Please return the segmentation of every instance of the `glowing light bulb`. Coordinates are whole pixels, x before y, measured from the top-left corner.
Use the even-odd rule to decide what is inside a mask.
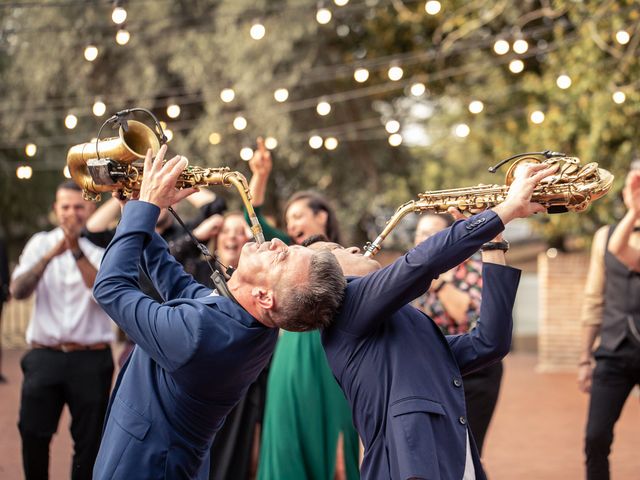
[[[385,125],[385,129],[388,133],[392,134],[398,132],[400,128],[400,124],[398,121],[394,120],[388,120]]]
[[[309,146],[314,149],[318,149],[322,147],[323,143],[323,138],[317,135],[314,135],[309,138]]]
[[[221,140],[221,136],[220,134],[216,132],[212,132],[209,136],[209,143],[212,145],[216,145],[220,144]]]
[[[365,68],[359,68],[355,70],[354,75],[354,79],[359,83],[363,83],[367,81],[369,77],[369,71]]]
[[[328,115],[331,111],[331,106],[329,102],[325,101],[320,101],[317,105],[316,110],[319,115],[324,116]]]
[[[563,74],[558,76],[556,82],[557,86],[561,89],[567,89],[571,86],[572,82],[571,78],[567,75]]]
[[[470,127],[466,124],[462,123],[457,125],[456,124],[454,131],[455,135],[461,138],[466,138],[470,133]]]
[[[622,45],[626,45],[630,40],[630,35],[627,31],[623,30],[621,30],[616,33],[615,37],[617,42]]]
[[[265,146],[268,150],[272,150],[278,147],[278,142],[276,138],[272,137],[267,137],[265,140]]]
[[[410,87],[410,91],[412,95],[418,97],[423,95],[426,91],[426,87],[423,83],[417,82],[419,83],[415,83]]]
[[[260,40],[265,36],[266,30],[263,24],[259,23],[256,23],[251,26],[250,31],[250,35],[252,39],[256,40]]]
[[[120,7],[116,7],[113,11],[111,16],[112,20],[115,24],[119,25],[125,22],[127,17],[127,12],[124,8]]]
[[[232,102],[233,101],[235,97],[235,93],[233,89],[229,88],[226,88],[221,91],[220,96],[221,100],[226,103]]]
[[[528,51],[529,45],[527,41],[523,39],[517,39],[513,44],[513,49],[515,53],[522,54],[526,53]]]
[[[106,111],[106,105],[101,101],[97,101],[93,104],[92,109],[92,111],[95,116],[100,117],[104,115]]]
[[[289,97],[289,93],[287,89],[285,88],[280,88],[276,90],[275,89],[274,96],[275,100],[281,103],[286,101]]]
[[[99,52],[97,47],[93,45],[90,45],[85,48],[84,52],[84,56],[87,61],[92,62],[97,58]]]
[[[504,39],[500,39],[495,42],[493,48],[494,52],[499,55],[503,55],[507,53],[508,53],[510,47],[508,42]]]
[[[240,152],[240,156],[242,160],[249,161],[253,156],[254,152],[252,148],[248,147],[243,147]]]
[[[441,4],[439,1],[433,0],[428,0],[425,5],[425,9],[426,13],[430,15],[434,15],[438,14],[441,10]]]
[[[624,92],[620,91],[617,91],[613,93],[612,97],[613,101],[617,104],[621,104],[625,102],[626,100],[626,96]]]
[[[348,4],[349,0],[334,0],[334,2],[338,7],[344,6]]]
[[[66,128],[70,129],[74,129],[77,125],[78,121],[78,119],[75,115],[71,114],[69,114],[65,117],[65,121],[64,121]]]
[[[37,147],[35,144],[31,143],[30,143],[25,146],[25,154],[29,157],[33,157],[36,155],[37,151]]]
[[[247,126],[247,121],[244,117],[240,116],[237,116],[233,121],[233,126],[235,129],[240,131],[245,129]]]
[[[334,137],[327,137],[324,141],[324,145],[327,150],[334,150],[337,148],[338,144],[338,140]]]
[[[324,25],[329,23],[331,21],[332,15],[331,11],[325,8],[321,8],[317,10],[316,17],[316,21],[320,24]]]
[[[393,133],[395,134],[390,135],[388,139],[389,144],[394,147],[396,147],[402,144],[403,139],[401,135],[397,133]]]
[[[530,118],[531,122],[535,124],[539,124],[543,123],[545,119],[545,115],[542,111],[536,110],[537,111],[533,111],[530,115]]]
[[[512,60],[509,65],[509,70],[513,73],[515,74],[520,73],[524,70],[524,64],[522,61],[517,59],[518,60]]]
[[[130,38],[130,34],[127,30],[123,29],[119,29],[116,34],[115,40],[118,45],[125,45],[129,42]]]
[[[32,167],[27,165],[24,165],[17,168],[16,173],[17,178],[22,179],[30,179],[32,176],[33,172]]]
[[[181,111],[181,109],[179,105],[175,104],[172,104],[167,107],[166,112],[168,117],[171,118],[176,118],[180,115]]]
[[[398,66],[393,66],[389,68],[388,73],[388,78],[393,81],[397,81],[401,79],[402,78],[404,73],[402,68]]]
[[[482,112],[484,108],[484,106],[483,102],[478,100],[473,100],[475,101],[470,102],[468,108],[469,111],[474,114],[477,114]]]

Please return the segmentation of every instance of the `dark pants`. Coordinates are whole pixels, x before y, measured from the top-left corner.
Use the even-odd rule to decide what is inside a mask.
[[[594,370],[591,391],[585,442],[586,466],[586,479],[591,480],[609,480],[609,463],[608,458],[613,440],[613,432],[614,426],[620,415],[625,402],[634,385],[640,384],[640,348],[632,347],[626,340],[620,350],[614,354],[600,350],[596,351],[596,366]]]
[[[482,455],[483,443],[498,399],[503,371],[502,361],[467,375],[463,379],[469,426],[477,446],[479,454]]]
[[[254,437],[257,426],[262,424],[266,397],[266,391],[269,369],[267,366],[261,373],[256,380],[249,388],[246,394],[228,415],[222,428],[216,435],[211,450],[211,454],[209,480],[248,480],[256,475],[252,471],[253,449],[260,446],[254,444]]]
[[[21,399],[20,416],[18,425],[22,439],[23,466],[27,480],[48,479],[49,447],[52,436],[56,431],[63,407],[67,403],[72,419],[70,429],[74,444],[74,451],[71,475],[72,480],[91,479],[93,466],[99,448],[104,418],[108,402],[114,366],[110,349],[87,351],[64,352],[47,349],[32,349],[22,358],[21,365],[24,376]]]

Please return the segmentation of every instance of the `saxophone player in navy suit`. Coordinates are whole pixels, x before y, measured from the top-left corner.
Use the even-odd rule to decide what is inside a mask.
[[[176,180],[188,163],[180,155],[163,163],[166,149],[163,145],[153,164],[150,151],[146,156],[139,200],[126,203],[115,237],[106,250],[94,287],[94,296],[107,313],[137,344],[119,375],[112,394],[100,448],[93,473],[93,479],[207,479],[209,474],[209,453],[215,433],[220,429],[226,416],[258,376],[272,355],[280,328],[296,331],[315,329],[330,323],[340,303],[346,282],[336,258],[328,252],[316,252],[301,246],[289,247],[279,240],[259,244],[249,243],[243,247],[236,271],[225,288],[216,291],[197,283],[168,252],[168,246],[154,230],[160,210],[191,194],[195,189],[176,190]],[[161,303],[142,293],[137,282],[139,260],[165,301]]]
[[[540,164],[522,169],[510,187],[506,200],[495,208],[458,222],[429,238],[389,266],[357,278],[349,278],[343,303],[332,325],[323,330],[322,341],[329,364],[351,406],[355,425],[363,441],[365,450],[361,471],[362,480],[415,479],[480,480],[486,478],[467,422],[462,376],[499,360],[509,352],[511,341],[512,309],[521,272],[504,265],[504,252],[508,247],[499,235],[510,220],[546,210],[541,205],[530,202],[534,187],[544,178],[555,172],[556,168]],[[445,337],[435,323],[409,303],[421,294],[430,282],[470,256],[483,246],[484,287],[480,318],[475,329],[468,333]],[[346,274],[376,268],[375,261],[332,244],[324,244],[339,260]]]

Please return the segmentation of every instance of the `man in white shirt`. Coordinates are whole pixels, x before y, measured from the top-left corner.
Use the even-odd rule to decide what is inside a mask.
[[[23,358],[21,364],[24,375],[22,389],[19,425],[22,442],[23,466],[27,480],[48,478],[49,445],[58,423],[64,404],[68,405],[72,418],[70,430],[74,441],[74,451],[71,479],[90,479],[97,452],[113,374],[113,361],[110,346],[113,336],[110,319],[96,303],[91,291],[102,256],[103,250],[79,235],[95,206],[83,199],[81,190],[72,182],[65,182],[58,187],[53,208],[59,227],[47,232],[38,232],[28,242],[13,273],[10,289],[14,299],[25,299],[35,292],[35,304],[25,338],[31,349]]]

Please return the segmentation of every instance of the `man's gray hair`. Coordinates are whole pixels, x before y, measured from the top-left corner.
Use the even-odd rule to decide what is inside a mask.
[[[330,326],[343,300],[346,283],[342,270],[334,255],[328,251],[317,251],[312,257],[309,268],[308,282],[293,285],[289,282],[282,282],[282,285],[276,288],[277,308],[271,312],[272,319],[279,327],[289,331],[300,332],[326,328]]]

